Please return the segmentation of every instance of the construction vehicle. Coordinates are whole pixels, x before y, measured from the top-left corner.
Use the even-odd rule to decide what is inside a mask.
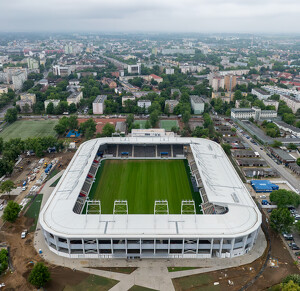
[[[45,162],[43,167],[46,168],[47,168],[47,165],[49,165]]]

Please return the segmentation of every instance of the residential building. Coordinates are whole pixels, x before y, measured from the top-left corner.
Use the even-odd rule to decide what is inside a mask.
[[[122,104],[123,108],[125,105],[125,101],[129,100],[134,101],[135,101],[136,97],[134,96],[123,96],[122,99]]]
[[[98,95],[95,100],[94,99],[92,106],[93,104],[93,114],[103,114],[105,109],[105,100],[107,99],[107,95]]]
[[[0,94],[3,94],[8,93],[8,87],[2,86],[0,86]]]
[[[69,80],[69,85],[72,86],[79,86],[80,82],[78,79],[71,79],[73,80]]]
[[[71,66],[67,66],[63,67],[59,65],[55,65],[54,67],[53,65],[53,74],[56,75],[63,77],[67,77],[72,73],[72,69]]]
[[[102,84],[104,85],[108,85],[110,89],[115,89],[117,87],[117,83],[111,79],[109,78],[103,77],[101,80]]]
[[[285,95],[280,95],[280,100],[283,100],[292,111],[295,114],[300,108],[300,96],[298,100],[297,98],[291,96]]]
[[[169,112],[172,113],[174,112],[174,108],[179,104],[179,101],[177,100],[165,100],[165,108],[168,104],[169,108]]]
[[[263,90],[259,88],[253,88],[251,92],[252,94],[257,96],[259,98],[257,99],[263,100],[267,99],[272,96],[270,95],[272,94],[270,94],[264,90]]]
[[[294,163],[296,160],[296,158],[295,158],[287,152],[281,149],[274,148],[270,147],[269,149],[273,156],[274,156],[280,161],[285,164],[290,163]]]
[[[132,129],[131,134],[132,137],[153,137],[166,136],[166,133],[165,129],[160,129],[154,128],[156,129]]]
[[[142,64],[138,63],[135,65],[128,65],[128,73],[131,74],[136,74],[140,75],[141,73],[141,65]]]
[[[30,70],[34,70],[39,69],[39,61],[33,58],[27,58],[27,63],[29,71]]]
[[[278,110],[279,102],[274,100],[269,99],[265,100],[264,98],[263,102],[265,106],[274,106],[276,111]]]
[[[151,101],[149,100],[140,100],[137,102],[137,106],[143,108],[145,108],[147,110],[151,105]]]
[[[300,128],[295,127],[295,126],[290,125],[282,121],[273,121],[273,123],[277,125],[279,128],[280,129],[286,132],[288,132],[293,135],[299,138],[300,138]]]
[[[298,100],[300,100],[300,92],[294,89],[287,89],[275,86],[271,86],[267,85],[268,86],[263,86],[262,88],[267,91],[272,95],[275,94],[287,96],[293,97]]]
[[[48,103],[53,103],[54,108],[57,107],[60,101],[59,99],[48,99],[44,101],[44,106],[46,111],[48,105],[50,104]]]
[[[16,105],[20,107],[22,113],[30,113],[32,112],[32,108],[33,104],[31,99],[21,99],[16,102]]]
[[[172,49],[162,49],[162,51],[161,51],[163,55],[182,54],[186,54],[193,55],[195,54],[195,49],[186,49],[174,48]]]
[[[43,87],[47,87],[49,84],[47,79],[41,79],[39,82],[39,84],[43,86]]]
[[[228,75],[224,76],[224,87],[226,91],[230,91],[231,92],[236,87],[237,83],[237,76],[233,75]]]
[[[71,94],[67,99],[68,105],[72,104],[73,103],[77,105],[83,97],[83,93],[81,92],[75,92]]]
[[[160,77],[154,74],[150,74],[152,75],[149,75],[148,80],[151,81],[152,79],[158,83],[159,83],[163,82],[163,78]]]
[[[191,95],[190,98],[191,102],[191,106],[194,114],[202,114],[204,112],[204,108],[205,104],[201,97],[200,97],[196,95]]]
[[[219,98],[221,98],[223,102],[228,102],[233,101],[234,95],[234,93],[229,91],[230,92],[214,92],[213,90],[212,95],[212,99]]]
[[[31,100],[32,104],[35,104],[36,102],[36,94],[30,93],[24,93],[20,94],[20,99],[23,100]]]
[[[172,68],[166,68],[166,73],[167,75],[171,75],[174,74],[174,69]]]
[[[272,119],[277,117],[277,112],[274,110],[261,110],[261,109],[257,107],[254,107],[250,108],[232,108],[231,111],[231,117],[234,119],[248,119],[252,118],[255,120],[268,119]]]
[[[221,87],[221,89],[224,89],[225,84],[224,81],[224,77],[218,76],[216,77],[210,78],[209,81],[209,85],[212,86],[214,92],[218,91]]]

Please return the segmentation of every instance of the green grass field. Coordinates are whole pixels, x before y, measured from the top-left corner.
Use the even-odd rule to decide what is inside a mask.
[[[199,193],[193,192],[187,170],[184,160],[105,160],[101,165],[96,176],[96,181],[93,185],[89,195],[90,199],[101,200],[101,213],[106,214],[112,214],[113,210],[114,200],[127,200],[129,214],[153,214],[155,200],[168,200],[169,214],[181,214],[181,201],[195,199],[196,209],[199,204],[199,200],[194,196],[198,195],[200,197]]]
[[[145,129],[146,120],[138,120],[134,121],[135,126],[137,124],[139,124],[140,128],[139,126],[140,129]]]
[[[178,122],[177,120],[161,120],[160,123],[160,128],[164,128],[167,131],[171,131],[172,127],[174,126],[179,127]]]
[[[37,224],[38,219],[41,205],[43,196],[43,194],[38,194],[35,199],[32,203],[28,209],[25,214],[25,217],[29,218],[33,218],[34,220],[33,224],[30,228],[29,230],[30,232],[35,231]]]
[[[0,134],[0,138],[1,136],[6,141],[12,138],[20,138],[25,139],[29,137],[33,137],[52,136],[56,136],[56,132],[55,132],[54,128],[58,121],[59,120],[18,120],[5,128]]]

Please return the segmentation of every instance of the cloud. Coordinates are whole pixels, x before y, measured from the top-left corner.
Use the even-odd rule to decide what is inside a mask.
[[[1,13],[0,26],[0,31],[126,31],[183,32],[299,32],[298,17],[300,10],[300,4],[298,0],[150,0],[48,0],[0,0],[0,9]]]

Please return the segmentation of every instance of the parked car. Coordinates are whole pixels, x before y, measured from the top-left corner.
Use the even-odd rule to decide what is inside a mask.
[[[292,234],[286,233],[282,233],[285,240],[293,240],[294,239]]]
[[[266,195],[260,195],[259,197],[262,199],[266,199]]]
[[[295,252],[296,257],[297,256],[300,256],[300,250],[299,252]]]
[[[291,243],[289,243],[289,247],[293,250],[300,250],[299,246],[295,243],[293,242]]]
[[[27,233],[28,233],[27,229],[23,230],[23,232],[21,233],[21,237],[22,239],[26,238]]]

